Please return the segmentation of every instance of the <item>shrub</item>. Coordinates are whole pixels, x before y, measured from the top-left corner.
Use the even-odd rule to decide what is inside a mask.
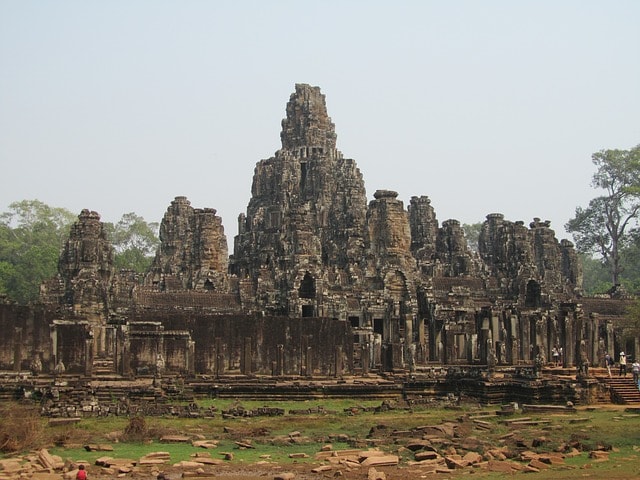
[[[23,451],[28,449],[40,447],[44,439],[44,429],[41,417],[37,408],[32,406],[21,405],[16,403],[8,403],[4,404],[0,404],[0,452],[6,453]]]

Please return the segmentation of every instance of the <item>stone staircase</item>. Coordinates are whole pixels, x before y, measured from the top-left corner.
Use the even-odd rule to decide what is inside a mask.
[[[640,405],[640,392],[637,386],[633,381],[632,375],[629,372],[626,377],[621,377],[614,374],[612,378],[606,377],[599,377],[598,380],[606,384],[610,393],[611,401],[615,403]]]
[[[111,376],[115,374],[115,366],[113,358],[109,357],[95,357],[93,361],[92,374],[94,376]]]

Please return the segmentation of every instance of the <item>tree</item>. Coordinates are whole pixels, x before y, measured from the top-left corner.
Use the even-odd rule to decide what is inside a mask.
[[[577,249],[584,253],[592,253],[600,255],[609,272],[611,280],[614,286],[619,284],[622,267],[620,256],[621,250],[630,239],[630,234],[638,223],[638,213],[640,209],[640,145],[628,150],[603,150],[592,155],[592,160],[598,169],[592,178],[592,187],[604,190],[604,194],[591,200],[587,208],[577,207],[575,215],[565,226],[566,230],[573,234]]]
[[[604,294],[611,289],[610,276],[607,267],[603,263],[601,259],[595,258],[590,254],[582,253],[579,254],[583,269],[583,290],[586,295]]]
[[[482,230],[483,222],[479,222],[472,224],[463,224],[462,226],[467,242],[468,247],[474,252],[478,252],[478,243],[481,230]]]
[[[40,283],[56,273],[60,251],[69,233],[69,227],[77,217],[69,211],[62,208],[52,208],[38,200],[23,200],[9,205],[9,210],[0,214],[0,292],[21,303],[26,303],[38,299]]]
[[[107,223],[105,225],[111,242],[115,250],[114,263],[116,268],[121,269],[128,269],[143,273],[147,271],[151,263],[157,247],[159,243],[157,232],[159,227],[158,223],[153,222],[149,223],[144,220],[144,218],[132,212],[122,215],[119,222],[115,224]]]

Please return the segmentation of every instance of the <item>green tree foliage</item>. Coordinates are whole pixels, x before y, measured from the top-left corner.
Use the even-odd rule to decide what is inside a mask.
[[[611,281],[615,285],[620,283],[623,266],[621,260],[621,252],[630,242],[633,230],[638,223],[638,213],[640,209],[640,145],[628,150],[603,150],[592,155],[592,160],[598,169],[592,178],[592,187],[605,191],[602,195],[592,199],[587,208],[577,207],[574,218],[570,220],[565,227],[573,235],[577,248],[580,252],[600,255],[609,272]]]
[[[468,246],[473,252],[478,252],[478,243],[481,230],[482,230],[483,222],[477,222],[479,223],[467,224],[463,224],[462,226]]]
[[[123,215],[118,223],[114,224],[106,223],[105,225],[111,242],[115,249],[114,264],[117,269],[127,269],[142,273],[146,272],[151,264],[156,249],[159,243],[157,232],[159,227],[158,223],[153,222],[149,223],[142,217],[132,212]]]
[[[597,294],[603,294],[612,288],[609,271],[601,259],[595,258],[590,254],[581,253],[579,254],[583,269],[583,289],[585,294],[589,296]]]
[[[37,299],[41,282],[56,273],[60,250],[69,234],[69,227],[77,217],[66,209],[50,207],[39,200],[24,200],[10,204],[8,211],[0,214],[0,292],[20,303],[27,303]]]

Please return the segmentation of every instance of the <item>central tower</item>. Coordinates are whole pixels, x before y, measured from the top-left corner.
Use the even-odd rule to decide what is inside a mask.
[[[353,160],[344,158],[337,149],[335,127],[327,113],[325,98],[319,88],[298,83],[286,106],[286,118],[282,121],[281,148],[271,158],[257,162],[252,185],[252,196],[245,214],[239,216],[238,234],[235,240],[230,270],[241,281],[241,293],[244,299],[256,298],[254,308],[272,313],[299,316],[319,316],[329,314],[323,310],[322,294],[325,283],[348,286],[357,280],[357,270],[363,257],[366,210],[366,195],[362,175]]]

